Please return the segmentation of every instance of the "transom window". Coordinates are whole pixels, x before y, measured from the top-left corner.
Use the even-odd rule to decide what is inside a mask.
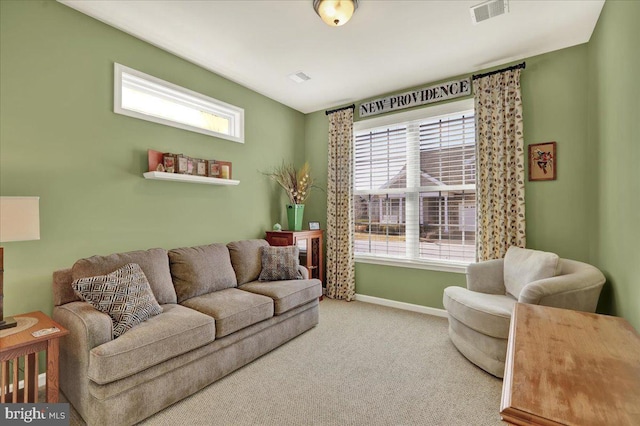
[[[354,126],[354,218],[356,258],[360,260],[386,259],[425,265],[442,264],[460,267],[476,260],[475,241],[476,219],[476,166],[474,114],[472,101],[463,101],[390,116],[357,122]]]
[[[133,117],[166,125],[209,135],[238,142],[244,142],[244,110],[240,108],[165,81],[116,63],[115,67],[114,98],[114,112]]]

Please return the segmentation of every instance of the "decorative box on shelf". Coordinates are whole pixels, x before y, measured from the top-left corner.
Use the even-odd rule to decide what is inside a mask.
[[[240,181],[231,179],[231,162],[211,160],[194,159],[180,154],[163,153],[158,151],[148,150],[148,159],[149,171],[143,174],[145,179],[160,180],[217,185],[231,186],[238,185]]]

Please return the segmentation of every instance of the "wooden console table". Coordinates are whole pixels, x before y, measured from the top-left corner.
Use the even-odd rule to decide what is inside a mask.
[[[302,231],[266,231],[266,240],[273,246],[279,246],[298,245],[300,252],[301,264],[306,267],[310,272],[310,278],[316,278],[323,282],[324,269],[323,264],[323,230],[306,230]]]
[[[0,403],[33,403],[38,402],[38,378],[39,374],[38,355],[39,351],[46,351],[46,402],[53,403],[58,403],[59,365],[59,338],[70,332],[41,312],[32,312],[14,316],[14,318],[29,317],[36,319],[37,323],[22,331],[0,338]],[[31,333],[35,331],[55,327],[61,331],[39,337],[33,337]],[[23,387],[19,389],[19,376],[22,369],[24,379]],[[13,380],[9,379],[12,372]]]
[[[500,412],[504,422],[514,425],[578,425],[583,426],[622,425],[640,425],[640,336],[627,321],[621,318],[541,306],[517,303],[512,316]]]

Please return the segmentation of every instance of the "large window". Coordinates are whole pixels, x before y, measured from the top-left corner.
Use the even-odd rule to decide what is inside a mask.
[[[475,261],[476,197],[476,167],[474,118],[472,101],[463,101],[425,109],[355,123],[354,186],[355,253],[358,260],[373,261],[379,260],[420,265],[448,270],[459,270],[462,266]]]
[[[114,112],[133,117],[166,125],[209,135],[238,142],[244,142],[244,110],[240,108],[165,81],[116,63],[115,67],[114,96]]]

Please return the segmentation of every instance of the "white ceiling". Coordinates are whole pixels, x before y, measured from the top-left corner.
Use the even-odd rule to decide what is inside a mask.
[[[481,1],[404,1],[360,0],[358,9],[349,23],[337,28],[328,27],[313,11],[312,0],[258,1],[182,0],[57,0],[62,3],[302,112],[307,113],[480,70],[485,68],[587,42],[591,36],[605,0],[532,0],[528,1],[510,0],[510,13],[473,25],[468,9]],[[295,83],[287,77],[300,70],[312,78],[304,83]]]

